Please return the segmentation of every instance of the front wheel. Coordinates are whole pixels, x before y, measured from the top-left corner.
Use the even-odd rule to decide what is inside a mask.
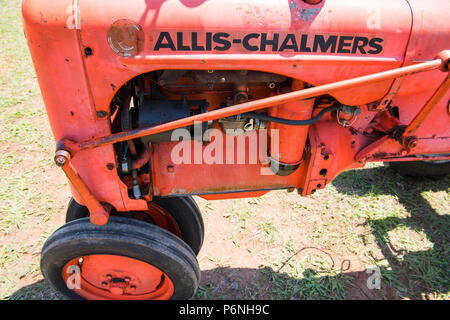
[[[45,279],[51,283],[58,291],[73,299],[80,299],[99,300],[104,299],[133,300],[188,299],[194,295],[199,284],[200,272],[195,255],[188,245],[172,234],[154,225],[131,219],[116,217],[111,217],[105,226],[98,226],[91,223],[88,218],[79,219],[64,225],[55,232],[44,244],[41,255],[41,270]]]

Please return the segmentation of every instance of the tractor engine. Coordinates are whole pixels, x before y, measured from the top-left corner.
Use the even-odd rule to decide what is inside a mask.
[[[293,83],[299,83],[295,80],[278,74],[246,70],[163,70],[142,75],[130,81],[118,92],[111,105],[111,114],[116,114],[112,122],[113,133],[154,126],[214,110],[290,91]],[[144,187],[146,194],[148,190],[147,186],[138,185],[136,177],[149,172],[148,166],[151,156],[152,145],[174,141],[175,130],[171,130],[116,144],[115,149],[118,159],[118,174],[129,187],[131,197],[139,199],[142,195],[140,188]],[[265,119],[268,115],[247,113],[196,124],[184,128],[188,138],[205,147],[211,142],[210,131],[214,129],[226,139],[227,135],[231,140],[235,136],[247,136],[256,132],[260,129],[266,130],[269,122]],[[280,175],[287,175],[298,169],[306,142],[307,129],[279,124],[278,128],[285,127],[281,137],[287,140],[290,134],[299,133],[298,138],[303,141],[293,148],[287,144],[283,144],[284,150],[279,151],[275,159],[268,149],[262,161],[270,159],[278,165],[281,155],[290,162],[284,163],[281,169],[273,172]],[[286,118],[310,118],[315,99],[309,99],[307,108],[297,113],[287,108]],[[226,159],[216,159],[218,163],[225,163]],[[281,114],[284,108],[279,108],[277,112]],[[246,148],[245,144],[239,147]]]

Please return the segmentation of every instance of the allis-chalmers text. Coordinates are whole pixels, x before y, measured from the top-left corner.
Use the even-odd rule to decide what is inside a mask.
[[[251,52],[274,52],[329,53],[375,55],[382,52],[384,39],[377,37],[358,36],[346,35],[336,35],[280,33],[249,33],[237,35],[225,32],[161,32],[154,37],[153,51],[192,51],[197,52],[220,51]]]

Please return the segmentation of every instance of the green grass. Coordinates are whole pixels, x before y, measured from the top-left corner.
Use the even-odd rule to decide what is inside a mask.
[[[206,236],[204,247],[199,256],[203,279],[195,299],[449,299],[450,259],[449,245],[450,215],[449,177],[442,180],[416,182],[400,177],[388,168],[374,164],[365,169],[344,172],[325,189],[305,198],[283,191],[272,192],[259,198],[216,201],[212,202],[197,198],[205,220]],[[0,263],[0,298],[21,299],[63,299],[43,279],[39,269],[39,254],[44,241],[64,221],[64,212],[71,193],[64,176],[52,163],[54,143],[23,34],[20,11],[20,0],[0,0]],[[366,289],[367,267],[378,266],[381,276],[381,289]]]
[[[29,54],[26,48],[26,40],[24,37],[21,20],[20,0],[0,0],[0,64],[2,68],[0,74],[0,111],[6,108],[13,107],[20,103],[24,102],[38,94],[37,88],[35,80],[36,78]]]
[[[346,299],[350,298],[389,299],[447,299],[449,295],[449,226],[450,203],[449,188],[450,176],[438,181],[426,180],[419,182],[402,177],[380,164],[371,164],[365,169],[344,172],[326,189],[304,198],[283,191],[273,192],[256,199],[243,199],[215,202],[216,216],[210,210],[207,220],[217,220],[220,213],[231,225],[232,234],[227,239],[241,252],[250,247],[252,252],[261,252],[261,265],[251,270],[260,289],[265,295],[255,297],[276,299]],[[368,277],[365,270],[373,265],[380,269],[380,289],[368,290],[365,283]],[[222,272],[234,273],[232,262],[225,267],[216,265]],[[241,293],[240,297],[251,299],[256,296]],[[214,264],[203,263],[213,272]],[[240,262],[232,259],[237,267]],[[201,209],[204,200],[199,199]]]
[[[38,293],[40,289],[48,291],[48,285],[36,286],[21,285],[41,278],[39,267],[39,252],[44,241],[60,222],[55,220],[63,211],[66,204],[54,197],[63,191],[61,198],[67,201],[68,197],[67,182],[53,169],[52,156],[54,145],[44,107],[42,102],[35,74],[22,29],[20,0],[0,1],[0,151],[0,298],[49,298],[57,295]]]

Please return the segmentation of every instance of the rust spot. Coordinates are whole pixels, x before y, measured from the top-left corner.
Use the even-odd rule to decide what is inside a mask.
[[[387,154],[386,152],[378,152],[380,153],[373,154],[373,158],[376,159],[384,158],[388,155]]]

